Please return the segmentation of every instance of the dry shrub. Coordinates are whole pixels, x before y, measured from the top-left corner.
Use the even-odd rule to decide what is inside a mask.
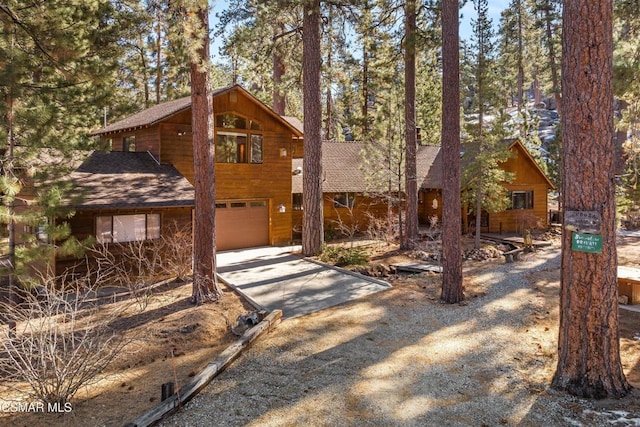
[[[29,396],[45,403],[63,405],[71,399],[80,388],[97,381],[106,368],[122,351],[131,338],[126,341],[111,326],[112,322],[126,309],[127,305],[119,305],[117,309],[108,304],[99,304],[94,297],[96,291],[86,276],[80,279],[59,278],[42,278],[44,285],[37,292],[19,291],[20,304],[2,303],[0,309],[8,322],[15,322],[12,327],[5,326],[0,329],[0,373],[5,381],[5,385],[18,389],[20,384],[27,383],[30,389]]]
[[[539,217],[532,213],[528,212],[519,212],[516,217],[516,223],[517,231],[520,235],[524,234],[525,230],[532,230],[542,228],[542,223]]]
[[[372,240],[382,241],[388,244],[394,243],[399,240],[399,222],[397,214],[392,213],[388,215],[380,217],[375,216],[367,212],[368,224],[366,233],[368,238]]]
[[[172,279],[184,280],[192,273],[192,245],[190,228],[179,228],[175,225],[159,239],[118,243],[99,243],[87,249],[85,261],[85,269],[92,272],[93,282],[99,287],[111,286],[125,288],[135,297],[141,308],[145,308],[149,301],[151,293],[151,285],[163,280]]]

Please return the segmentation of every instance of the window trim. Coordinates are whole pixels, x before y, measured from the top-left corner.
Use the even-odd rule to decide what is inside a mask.
[[[264,133],[262,123],[235,112],[217,113],[215,119],[215,138],[214,143],[216,152],[215,159],[215,163],[232,164],[264,164]],[[225,161],[219,161],[217,154],[219,140],[218,136],[226,136],[236,136],[235,152],[235,161],[231,162]],[[243,128],[218,126],[220,118],[226,116],[233,116],[240,120],[244,124]],[[242,154],[238,148],[242,144],[238,144],[238,137],[244,138],[244,151]],[[234,119],[233,126],[237,125],[238,120]]]
[[[123,243],[141,241],[160,239],[162,235],[162,218],[161,213],[151,213],[116,214],[108,215],[100,215],[96,216],[94,226],[94,234],[98,243],[106,244],[115,243]],[[134,222],[133,238],[125,240],[114,240],[114,232],[115,217],[134,217],[144,215],[144,238],[137,238],[139,235],[139,230],[135,228],[135,223],[136,219],[132,218]],[[105,222],[101,225],[109,227],[109,230],[100,231],[99,224],[101,220]],[[157,228],[157,234],[150,229],[154,224]],[[153,224],[149,217],[155,218],[157,223]]]
[[[507,210],[530,210],[534,209],[534,190],[514,190],[509,192],[509,197],[510,205]],[[524,195],[524,207],[515,207],[516,205],[514,197]]]
[[[303,194],[301,193],[292,193],[292,210],[295,211],[302,211],[303,209]]]
[[[135,135],[129,135],[124,137],[123,138],[122,144],[123,148],[123,152],[136,152],[136,141]]]

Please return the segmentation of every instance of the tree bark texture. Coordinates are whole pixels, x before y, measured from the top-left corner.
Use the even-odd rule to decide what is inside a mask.
[[[563,149],[563,204],[565,211],[598,211],[602,217],[602,229],[603,249],[601,254],[572,251],[571,246],[572,232],[565,223],[563,227],[560,308],[559,353],[557,369],[552,382],[553,386],[578,396],[596,398],[624,396],[631,389],[622,370],[619,347],[617,293],[617,264],[615,218],[614,145],[612,66],[612,25],[613,1],[588,1],[564,0],[563,5],[563,56],[562,63],[563,111],[561,116]]]
[[[459,71],[459,7],[458,0],[443,0],[442,20],[443,38],[442,131],[442,138],[443,168],[443,204],[442,208],[443,234],[443,262],[442,291],[441,300],[447,303],[455,303],[463,301],[461,241],[462,228],[461,223],[460,164],[460,107],[459,88],[460,84]]]
[[[552,87],[557,111],[561,112],[562,108],[561,103],[562,99],[561,94],[560,79],[558,75],[558,66],[556,58],[554,43],[553,24],[553,19],[552,14],[553,6],[549,0],[547,0],[545,6],[545,32],[547,40],[549,69],[551,70]]]
[[[302,237],[302,251],[304,256],[313,256],[321,253],[324,234],[323,227],[322,196],[322,143],[321,139],[322,123],[322,111],[320,77],[321,73],[320,2],[316,0],[309,0],[304,3],[303,34],[303,70],[304,134],[303,184],[303,214]]]
[[[274,87],[273,100],[273,109],[278,115],[286,115],[286,96],[282,89],[282,80],[286,71],[286,67],[282,57],[283,54],[280,46],[276,45],[273,54],[273,66],[272,71]],[[282,34],[285,30],[284,25],[281,21],[276,24],[276,34]]]
[[[217,301],[221,296],[221,291],[218,286],[216,275],[215,203],[214,134],[214,119],[213,102],[208,64],[210,63],[208,30],[208,9],[204,7],[198,11],[198,18],[202,26],[202,34],[198,34],[205,39],[198,51],[198,58],[192,58],[190,66],[191,78],[191,89],[193,144],[195,204],[193,239],[193,249],[194,263],[192,297],[194,303],[199,304],[211,301]]]
[[[407,0],[405,4],[405,67],[404,73],[405,79],[405,180],[406,206],[406,230],[405,237],[401,242],[401,246],[406,249],[415,248],[418,238],[418,198],[416,152],[417,148],[416,117],[416,0]]]

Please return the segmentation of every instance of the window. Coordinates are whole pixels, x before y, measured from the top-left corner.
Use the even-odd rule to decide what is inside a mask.
[[[219,132],[217,136],[216,145],[216,161],[220,163],[247,163],[247,146],[246,135],[242,134],[223,133]]]
[[[251,163],[262,163],[262,154],[263,140],[262,135],[258,135],[252,134],[251,137]]]
[[[355,197],[353,193],[339,193],[334,195],[334,208],[353,208],[355,204]]]
[[[128,152],[134,152],[136,151],[135,140],[135,136],[128,136],[123,138],[123,151]]]
[[[247,120],[243,117],[230,113],[226,114],[220,114],[216,116],[216,127],[231,129],[247,129]]]
[[[292,196],[292,209],[295,211],[302,211],[303,209],[303,200],[302,193],[293,193]]]
[[[148,240],[160,238],[160,214],[135,214],[132,215],[98,216],[96,222],[96,238],[99,243],[111,243]]]
[[[218,132],[216,142],[216,162],[221,163],[253,163],[255,164],[262,163],[262,157],[263,141],[262,135],[251,135],[251,145],[247,145],[247,135],[228,132]]]
[[[509,195],[511,203],[510,209],[518,210],[525,209],[533,209],[533,191],[512,191]]]
[[[225,129],[216,131],[216,162],[221,163],[244,163],[261,164],[263,161],[263,135],[254,132],[262,129],[260,123],[230,113],[228,114],[221,114],[216,116],[216,127]],[[238,130],[246,130],[246,132],[241,132]]]

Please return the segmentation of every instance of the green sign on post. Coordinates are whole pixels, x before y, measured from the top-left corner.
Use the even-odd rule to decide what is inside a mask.
[[[589,234],[573,232],[572,235],[572,250],[576,251],[592,253],[602,253],[602,248],[603,242],[602,235],[598,234]]]

